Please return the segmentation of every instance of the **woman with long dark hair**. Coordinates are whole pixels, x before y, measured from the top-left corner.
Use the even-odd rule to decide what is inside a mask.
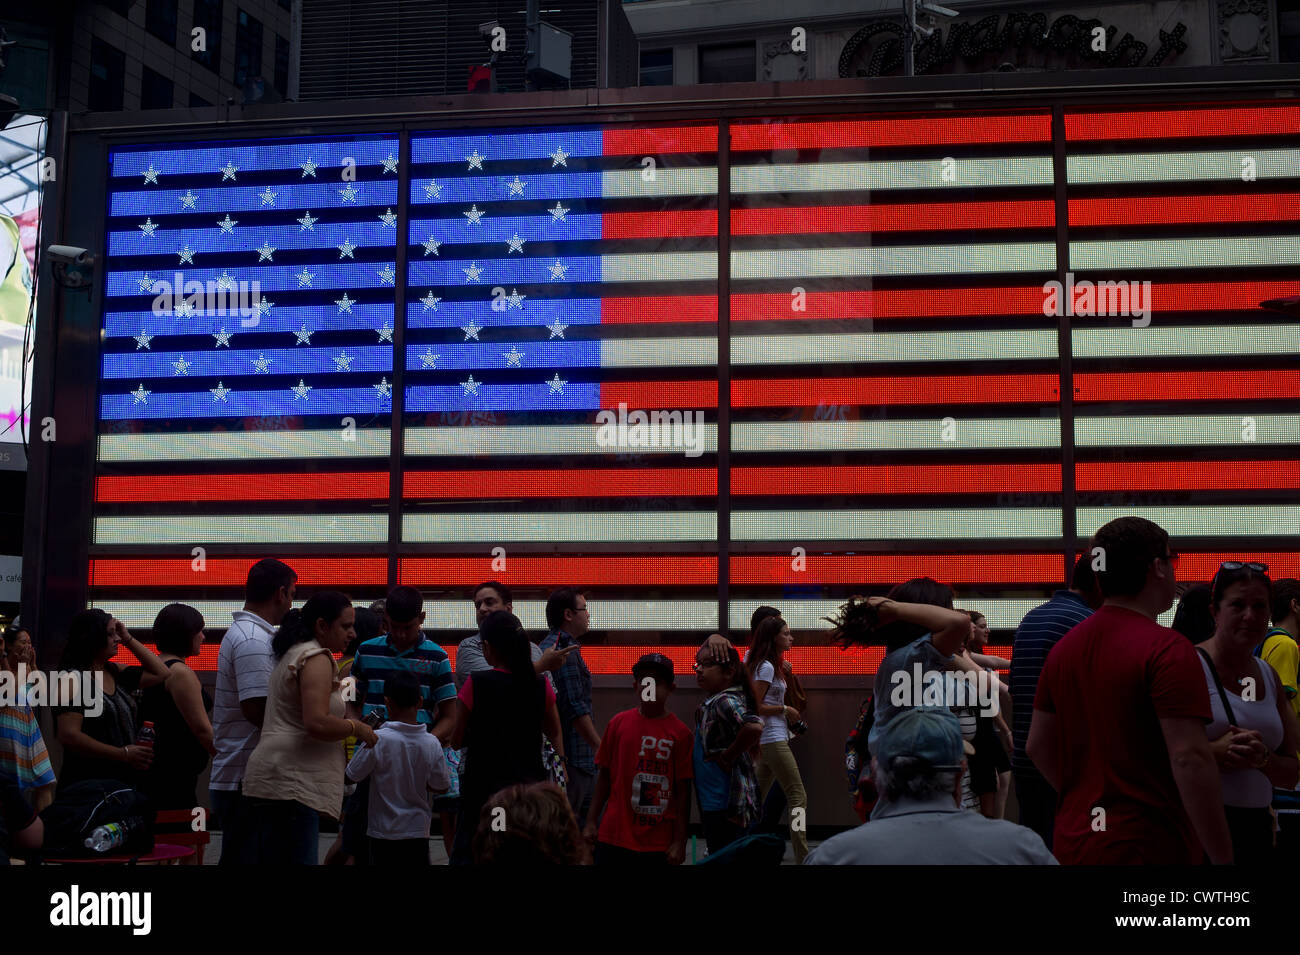
[[[349,597],[337,591],[323,591],[310,597],[300,610],[290,610],[270,645],[276,663],[268,683],[266,713],[258,744],[248,759],[242,790],[248,801],[259,863],[317,865],[320,816],[341,817],[345,767],[342,741],[352,735],[371,747],[377,740],[373,729],[360,721],[345,718],[335,654],[343,652],[354,635],[354,611]]]
[[[35,713],[27,701],[28,683],[17,684],[17,697],[12,706],[0,706],[0,778],[12,781],[38,814],[53,801],[55,778],[48,752]],[[10,627],[0,639],[0,669],[13,673],[16,684],[21,675],[30,681],[30,673],[35,667],[35,656],[30,632],[20,627]]]
[[[697,711],[693,761],[694,775],[701,818],[709,853],[713,854],[742,836],[745,830],[758,816],[759,810],[757,777],[750,752],[762,735],[762,719],[758,714],[758,700],[747,671],[734,647],[727,646],[722,662],[714,659],[714,643],[707,642],[697,651],[695,666],[697,681],[706,696]]]
[[[451,863],[468,865],[482,807],[501,789],[517,784],[545,781],[548,777],[542,759],[541,737],[544,732],[560,757],[564,756],[562,731],[552,684],[534,670],[528,639],[518,618],[502,609],[487,615],[480,628],[485,658],[493,669],[470,673],[460,691],[456,707],[457,716],[451,742],[452,748],[468,747],[461,785],[461,808]]]

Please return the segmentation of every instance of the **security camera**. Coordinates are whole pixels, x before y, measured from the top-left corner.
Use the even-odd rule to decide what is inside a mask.
[[[91,264],[93,259],[85,248],[60,245],[49,245],[45,251],[53,263],[80,266]]]

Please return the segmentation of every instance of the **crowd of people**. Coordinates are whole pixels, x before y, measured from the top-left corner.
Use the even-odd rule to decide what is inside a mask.
[[[39,856],[42,810],[78,781],[111,780],[139,790],[158,811],[199,807],[198,783],[209,765],[209,802],[221,835],[220,864],[317,864],[322,819],[341,822],[325,864],[428,865],[430,836],[441,838],[451,864],[588,863],[623,866],[680,864],[686,859],[693,790],[708,862],[780,861],[787,835],[795,864],[1264,864],[1281,859],[1295,837],[1286,822],[1300,805],[1299,580],[1272,580],[1265,564],[1226,560],[1208,583],[1184,589],[1172,630],[1157,623],[1177,597],[1176,555],[1163,528],[1130,516],[1102,526],[1079,559],[1069,585],[1023,617],[1009,660],[987,654],[988,622],[980,611],[955,609],[952,588],[929,577],[903,581],[884,596],[852,597],[829,619],[843,647],[884,647],[871,693],[845,748],[850,787],[862,824],[809,847],[808,795],[792,741],[806,730],[807,696],[787,656],[796,639],[778,607],[758,607],[744,648],[714,633],[695,654],[694,676],[703,696],[690,727],[669,710],[679,675],[668,655],[648,653],[631,667],[627,707],[600,726],[583,648],[592,621],[580,589],[556,589],[546,602],[547,633],[531,640],[514,612],[510,587],[487,581],[472,592],[478,631],[458,644],[455,660],[424,634],[423,596],[405,585],[365,608],[338,591],[320,589],[295,609],[297,576],[289,564],[267,557],[249,570],[244,600],[220,644],[215,692],[210,698],[186,660],[200,653],[206,621],[192,606],[167,604],[153,621],[154,652],[103,610],[82,610],[70,623],[60,665],[103,679],[102,707],[58,706],[51,713],[63,756],[57,784],[34,710],[23,700],[0,709],[1,850]],[[31,634],[11,627],[0,650],[0,666],[34,666]],[[1019,822],[1004,819],[1013,787]],[[120,646],[139,666],[115,665]],[[925,693],[907,685],[924,675]]]

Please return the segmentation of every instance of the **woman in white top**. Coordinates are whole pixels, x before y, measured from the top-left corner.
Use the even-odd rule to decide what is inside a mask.
[[[754,682],[755,695],[759,701],[758,712],[765,722],[759,744],[762,758],[757,771],[761,801],[765,799],[774,782],[779,783],[785,793],[791,812],[791,838],[796,864],[801,864],[808,851],[806,832],[807,797],[797,763],[789,746],[789,723],[800,720],[800,712],[784,703],[790,664],[784,660],[784,652],[793,645],[793,638],[787,623],[779,617],[768,617],[759,624],[745,662]]]
[[[1266,565],[1230,561],[1222,564],[1213,581],[1210,609],[1216,624],[1215,635],[1198,646],[1209,692],[1213,719],[1206,729],[1220,771],[1225,809],[1237,864],[1270,864],[1274,859],[1274,826],[1270,808],[1274,786],[1291,789],[1300,777],[1300,764],[1295,756],[1300,746],[1300,724],[1287,701],[1277,674],[1252,652],[1267,631],[1271,591]]]

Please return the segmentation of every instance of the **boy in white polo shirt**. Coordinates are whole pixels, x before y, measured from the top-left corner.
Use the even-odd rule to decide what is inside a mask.
[[[440,742],[418,719],[421,696],[419,680],[413,672],[397,671],[384,682],[384,698],[389,720],[376,730],[378,741],[375,747],[359,747],[347,767],[348,778],[357,782],[371,776],[367,831],[371,847],[371,864],[396,866],[429,865],[428,840],[432,815],[429,794],[445,792],[450,788],[449,770]]]

